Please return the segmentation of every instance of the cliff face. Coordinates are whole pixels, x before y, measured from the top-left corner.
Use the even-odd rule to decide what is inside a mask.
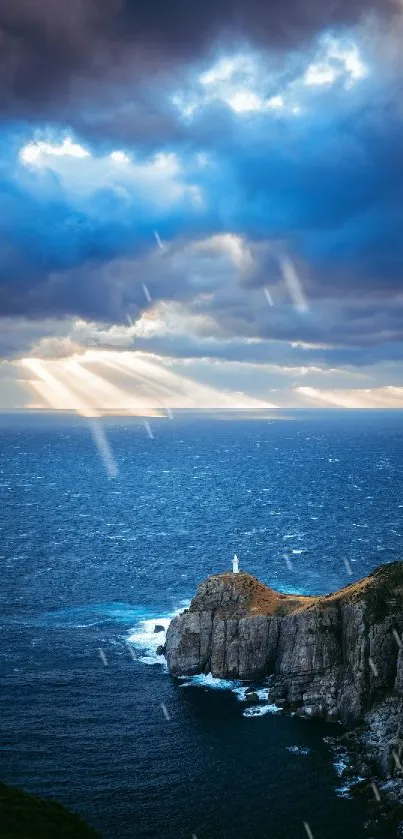
[[[403,648],[400,641],[403,628],[403,563],[398,562],[378,568],[368,577],[333,594],[316,598],[280,594],[268,588],[249,574],[223,574],[210,577],[202,583],[189,609],[174,619],[168,628],[165,652],[170,673],[175,676],[212,672],[213,676],[232,679],[257,680],[271,675],[271,696],[275,702],[305,715],[339,720],[349,724],[359,721],[378,702],[386,696],[403,697]]]

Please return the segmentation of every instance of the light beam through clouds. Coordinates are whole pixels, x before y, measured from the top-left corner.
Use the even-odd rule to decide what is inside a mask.
[[[237,392],[220,390],[175,373],[163,364],[144,356],[141,352],[121,352],[88,350],[80,356],[56,360],[25,359],[17,363],[33,372],[34,378],[26,380],[26,386],[34,390],[43,398],[44,408],[75,411],[84,417],[97,417],[107,414],[123,414],[146,417],[172,417],[172,410],[176,408],[197,409],[264,409],[278,407],[272,403]],[[90,368],[95,365],[99,372],[95,373]]]
[[[67,380],[71,388],[91,395],[90,397],[97,405],[102,412],[102,405],[107,410],[115,412],[120,410],[135,415],[140,415],[144,413],[154,416],[156,412],[147,401],[111,383],[104,377],[89,370],[76,359],[64,361],[60,363],[59,375]]]
[[[36,359],[23,359],[21,363],[23,366],[31,370],[34,374],[35,378],[27,381],[27,384],[37,392],[44,400],[44,405],[55,410],[68,410],[75,411],[81,415],[87,417],[95,417],[99,416],[98,410],[87,401],[83,399],[68,387],[61,382],[59,376],[51,372],[52,367],[46,362]]]
[[[112,478],[116,477],[118,473],[118,468],[111,448],[101,421],[99,409],[94,406],[90,399],[85,401],[76,392],[75,386],[69,387],[62,383],[59,377],[49,371],[49,365],[37,359],[24,359],[22,364],[33,372],[39,378],[32,380],[28,380],[27,384],[41,396],[45,406],[57,410],[75,411],[89,420],[91,433],[108,476]],[[73,366],[73,374],[79,377],[81,373],[85,373],[77,363],[71,362]]]
[[[295,392],[317,406],[329,406],[348,409],[388,408],[403,409],[403,387],[386,386],[386,387],[359,389],[345,389],[323,390],[311,387],[299,387],[295,388]]]

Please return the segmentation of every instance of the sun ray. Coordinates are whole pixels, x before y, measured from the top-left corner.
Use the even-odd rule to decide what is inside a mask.
[[[23,359],[21,363],[32,371],[38,379],[29,382],[32,387],[39,393],[44,400],[47,406],[56,410],[73,410],[82,415],[88,417],[95,417],[99,416],[99,412],[88,400],[86,401],[76,394],[49,371],[48,367],[45,363],[38,359]]]
[[[229,392],[219,390],[208,385],[201,384],[192,379],[182,376],[169,370],[165,366],[157,364],[134,353],[123,352],[113,362],[130,371],[134,378],[140,378],[147,381],[150,388],[160,392],[165,391],[166,397],[173,400],[171,407],[178,407],[178,399],[181,403],[180,407],[192,408],[197,407],[213,408],[217,407],[233,409],[240,408],[276,408],[275,404]],[[104,363],[101,357],[99,362]]]
[[[99,375],[92,372],[76,360],[68,360],[62,364],[60,371],[61,377],[67,379],[71,388],[85,393],[89,392],[94,402],[100,411],[107,409],[112,410],[122,410],[133,415],[159,416],[159,412],[152,405],[150,401],[131,394]]]
[[[66,359],[24,359],[22,363],[32,371],[34,378],[28,385],[42,396],[46,406],[58,410],[70,410],[89,417],[100,416],[111,413],[150,417],[155,416],[172,418],[172,409],[213,409],[217,408],[239,410],[277,408],[274,404],[244,394],[220,389],[194,380],[171,370],[161,360],[159,364],[140,353],[132,352],[97,351],[87,350],[81,355],[76,355]],[[112,381],[118,375],[124,382],[123,386]],[[102,370],[102,375],[90,369],[93,365]]]

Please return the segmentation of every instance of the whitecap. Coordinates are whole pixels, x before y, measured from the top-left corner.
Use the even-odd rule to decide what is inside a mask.
[[[246,703],[249,701],[248,693],[256,694],[261,704],[256,704],[250,705],[242,711],[243,716],[248,717],[260,716],[270,713],[278,713],[282,709],[268,701],[270,692],[268,687],[254,688],[249,681],[247,683],[237,680],[231,680],[215,677],[211,673],[207,674],[201,674],[189,677],[182,677],[181,688],[194,687],[201,687],[207,689],[230,691],[236,696],[239,702]]]
[[[287,746],[286,749],[289,753],[300,755],[307,756],[311,753],[311,749],[307,747],[294,745],[292,746]]]
[[[198,686],[211,689],[233,691],[240,689],[238,684],[230,680],[223,679],[215,677],[210,673],[208,674],[200,674],[189,677],[184,677],[188,679],[180,686],[182,687]],[[233,685],[237,685],[236,689]]]
[[[351,798],[351,788],[356,784],[364,780],[362,776],[358,775],[354,775],[354,776],[350,778],[341,785],[336,787],[335,790],[337,796],[343,798]]]
[[[244,702],[248,702],[248,694],[252,692],[257,695],[260,701],[267,701],[269,697],[269,688],[265,687],[261,688],[253,688],[250,683],[245,684],[241,684],[237,686],[232,683],[233,687],[233,691],[237,696],[240,701]]]
[[[342,782],[342,783],[335,787],[335,792],[338,797],[346,798],[350,798],[350,791],[352,786],[360,781],[365,780],[358,774],[354,774],[347,778],[345,778],[345,772],[352,764],[347,748],[339,743],[335,743],[333,738],[326,738],[325,736],[324,741],[330,745],[333,756],[333,766],[337,775]]]
[[[165,656],[156,654],[158,647],[165,644],[166,636],[166,632],[172,619],[183,611],[189,605],[189,601],[183,601],[177,609],[168,615],[156,616],[151,618],[148,616],[141,619],[134,628],[131,629],[129,635],[126,640],[128,644],[134,647],[140,654],[139,661],[149,665],[159,664],[166,667]],[[154,631],[156,625],[163,626],[165,630],[157,632]]]
[[[343,756],[342,755],[338,759],[334,761],[334,767],[338,776],[342,777],[343,773],[348,766],[349,762],[347,758],[347,755]]]
[[[282,709],[268,701],[270,692],[268,687],[253,687],[250,682],[243,682],[239,680],[232,680],[215,677],[210,673],[179,677],[181,688],[198,687],[208,689],[229,691],[233,693],[241,703],[247,703],[249,699],[248,694],[252,692],[257,695],[259,702],[264,704],[255,704],[244,709],[243,715],[247,717],[264,715],[268,713],[278,713]],[[189,601],[183,601],[178,609],[168,615],[143,618],[131,631],[126,642],[141,653],[138,660],[148,665],[161,664],[166,672],[167,668],[165,657],[157,654],[157,648],[165,643],[167,630],[171,620],[189,606]],[[165,630],[155,633],[155,628],[156,624],[163,626]]]
[[[165,657],[157,654],[157,648],[165,643],[166,635],[166,631],[170,622],[170,618],[156,617],[158,618],[144,620],[139,623],[138,627],[132,630],[126,642],[141,653],[139,660],[146,664],[165,664]],[[157,623],[164,626],[164,631],[156,633],[154,629]]]
[[[348,798],[350,797],[350,793],[351,783],[347,784],[347,783],[341,786],[340,786],[335,789],[336,795],[341,798]]]
[[[268,703],[270,704],[251,706],[247,708],[243,711],[243,717],[258,717],[269,713],[273,714],[278,713],[282,710],[278,706]]]

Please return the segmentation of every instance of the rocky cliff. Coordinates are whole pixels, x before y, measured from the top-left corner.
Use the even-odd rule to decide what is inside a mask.
[[[207,673],[228,679],[257,680],[270,677],[271,698],[280,705],[303,715],[342,720],[345,724],[354,724],[362,720],[367,712],[388,697],[397,702],[403,695],[403,646],[400,640],[403,628],[403,563],[397,562],[378,568],[366,578],[337,592],[320,597],[304,597],[277,593],[246,573],[213,575],[201,584],[189,608],[171,622],[167,633],[165,653],[170,673],[175,676]]]

